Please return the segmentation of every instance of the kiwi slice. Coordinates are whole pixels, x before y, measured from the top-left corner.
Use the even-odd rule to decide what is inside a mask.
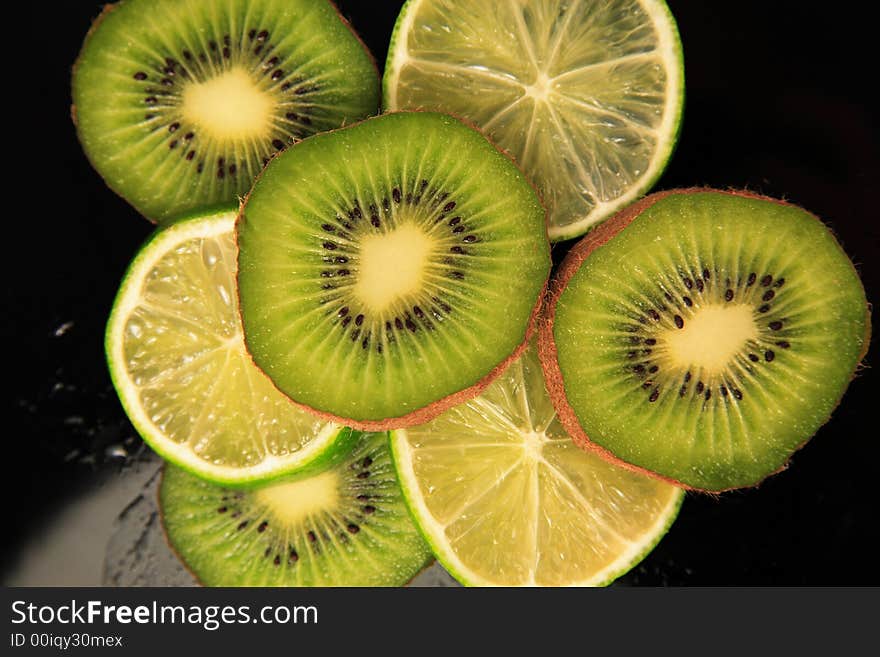
[[[163,222],[189,211],[236,203],[270,157],[291,142],[375,113],[379,102],[378,74],[372,57],[330,2],[317,0],[125,0],[106,8],[88,33],[73,72],[73,116],[86,154],[108,185],[153,221]]]
[[[716,491],[752,485],[784,467],[793,453],[817,431],[837,405],[867,348],[871,328],[864,290],[853,265],[828,229],[814,216],[793,205],[748,193],[692,189],[654,194],[620,214],[576,246],[563,263],[550,300],[548,316],[540,333],[541,357],[553,401],[567,430],[583,446],[601,450],[605,455],[690,488]]]
[[[534,190],[514,164],[478,132],[447,115],[421,112],[387,114],[350,127],[306,139],[274,158],[257,180],[242,209],[237,226],[239,253],[239,291],[246,344],[257,365],[294,401],[323,416],[360,429],[381,430],[418,424],[479,393],[525,346],[549,272],[550,254],[543,209]]]
[[[170,544],[198,580],[208,586],[398,586],[408,582],[429,563],[432,555],[411,520],[392,464],[386,434],[364,434],[353,432],[341,439],[348,442],[344,457],[321,469],[298,474],[297,478],[251,490],[234,490],[209,483],[171,465],[166,465],[159,494],[163,522]]]

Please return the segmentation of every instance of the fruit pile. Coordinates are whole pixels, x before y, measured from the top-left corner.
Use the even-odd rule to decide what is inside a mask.
[[[676,142],[683,101],[683,60],[676,25],[663,0],[511,0],[494,4],[464,0],[408,0],[396,23],[381,86],[371,54],[327,0],[123,0],[104,10],[87,37],[73,74],[74,118],[84,151],[107,184],[159,227],[128,267],[107,325],[106,348],[111,375],[127,414],[146,442],[167,461],[160,494],[164,528],[180,557],[204,585],[403,585],[435,557],[462,583],[474,585],[592,585],[609,583],[644,557],[673,523],[686,490],[717,492],[756,484],[783,467],[834,411],[867,348],[870,326],[864,290],[851,262],[824,224],[801,208],[746,192],[680,188],[643,197],[661,174]],[[560,264],[551,280],[551,242],[585,235]]]

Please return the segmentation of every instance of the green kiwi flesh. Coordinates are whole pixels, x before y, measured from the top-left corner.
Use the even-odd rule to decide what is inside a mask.
[[[236,204],[269,158],[292,141],[357,120],[376,112],[379,101],[378,74],[370,54],[327,0],[124,0],[106,9],[89,32],[73,71],[73,115],[85,153],[108,185],[153,221],[164,222],[189,211]]]
[[[535,191],[515,166],[478,132],[447,115],[422,112],[387,113],[347,128],[308,138],[275,157],[257,180],[241,211],[237,228],[239,252],[239,291],[246,344],[257,365],[294,401],[330,419],[361,429],[380,430],[422,423],[453,405],[473,397],[524,347],[549,274],[550,256],[543,209]]]
[[[391,461],[387,435],[352,433],[346,455],[322,470],[312,470],[288,481],[250,490],[233,490],[209,483],[171,465],[166,465],[159,494],[163,525],[172,548],[201,583],[210,586],[400,586],[410,581],[432,560],[431,552],[410,519]]]
[[[567,430],[584,446],[599,449],[610,457],[691,488],[718,491],[752,485],[784,467],[792,455],[830,418],[869,345],[870,321],[864,290],[855,268],[829,230],[814,216],[793,205],[749,194],[696,189],[666,192],[649,197],[584,239],[563,264],[552,295],[549,319],[541,328],[541,354],[549,389]]]

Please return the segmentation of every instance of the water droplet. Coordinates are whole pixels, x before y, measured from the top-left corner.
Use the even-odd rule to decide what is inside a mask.
[[[212,240],[204,240],[202,243],[201,253],[203,262],[208,269],[213,269],[222,258],[222,253],[218,244]]]
[[[225,285],[221,284],[218,284],[217,288],[220,296],[224,304],[228,306],[231,305],[231,297]]]
[[[105,454],[106,458],[110,459],[114,458],[119,459],[125,459],[129,456],[127,449],[121,445],[109,445],[105,450]]]
[[[60,325],[54,330],[53,335],[56,337],[60,337],[66,334],[74,325],[74,321],[66,321]]]

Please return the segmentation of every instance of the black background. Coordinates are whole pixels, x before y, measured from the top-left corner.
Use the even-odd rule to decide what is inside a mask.
[[[3,322],[8,410],[2,450],[5,509],[3,564],[54,509],[118,465],[105,449],[135,436],[111,388],[102,349],[104,324],[124,268],[152,226],[104,186],[81,153],[69,115],[69,70],[100,2],[75,0],[19,7],[28,14],[9,20],[25,43],[8,60],[17,83],[4,85],[5,104],[16,116],[6,126],[5,159],[16,175],[7,179],[4,254],[6,315]],[[695,0],[670,2],[684,43],[687,93],[683,130],[677,150],[656,190],[697,184],[721,187],[746,187],[802,205],[826,220],[862,273],[870,301],[880,293],[880,234],[874,192],[880,175],[877,108],[872,99],[876,79],[876,35],[871,22],[842,5],[756,0],[706,2]],[[790,468],[754,489],[714,497],[689,495],[674,527],[648,559],[622,581],[645,584],[877,584],[876,566],[878,503],[876,469],[880,453],[876,420],[877,376],[869,367],[860,372],[833,418],[794,459]],[[401,2],[352,0],[337,3],[382,66],[390,33]]]

